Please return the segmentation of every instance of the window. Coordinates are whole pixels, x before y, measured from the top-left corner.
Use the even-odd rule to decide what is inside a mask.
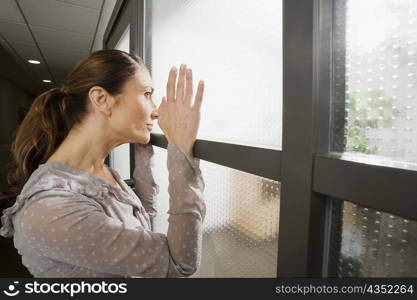
[[[345,201],[343,202],[342,235],[338,272],[338,277],[417,277],[417,258],[415,254],[417,251],[417,222],[391,214],[368,208]]]
[[[207,82],[200,129],[195,149],[206,184],[205,196],[207,209],[203,238],[202,265],[194,277],[376,277],[416,276],[415,250],[417,182],[416,129],[416,36],[417,5],[412,0],[315,0],[265,0],[259,1],[181,0],[135,1],[120,1],[122,8],[115,12],[114,19],[129,12],[128,22],[122,17],[107,45],[116,45],[126,27],[119,25],[130,23],[130,51],[143,57],[153,77],[155,90],[154,101],[158,106],[164,93],[170,67],[186,63],[193,69],[195,81],[203,79]],[[155,146],[157,180],[161,188],[158,200],[158,214],[153,227],[154,231],[165,232],[167,227],[168,193],[168,176],[166,168],[166,140],[158,127],[154,128],[151,141]]]
[[[401,208],[408,207],[410,202],[409,197],[414,198],[407,189],[406,179],[401,185],[400,178],[402,172],[397,169],[415,170],[417,166],[416,109],[417,86],[416,88],[417,34],[415,27],[417,16],[417,6],[415,2],[406,0],[392,1],[381,0],[376,1],[336,0],[334,4],[333,21],[334,30],[333,41],[333,67],[332,138],[332,151],[343,153],[340,158],[366,164],[357,168],[356,178],[357,184],[353,184],[348,174],[344,183],[352,192],[349,201],[333,199],[333,239],[331,243],[331,256],[336,267],[336,275],[340,277],[410,277],[417,276],[416,245],[416,222],[408,218],[392,213],[396,206]],[[385,183],[378,186],[372,185],[370,181],[378,182],[378,178],[391,171],[392,176],[385,176]],[[360,182],[368,168],[378,170],[367,180]],[[407,182],[413,173],[404,171]],[[374,191],[370,193],[362,192],[371,186]],[[377,195],[386,193],[391,196],[384,198]],[[337,192],[332,196],[343,196]],[[388,167],[376,169],[376,166]],[[348,189],[340,187],[340,191]]]
[[[158,106],[164,93],[170,67],[184,63],[193,69],[194,80],[204,79],[206,83],[205,98],[202,107],[202,116],[198,139],[221,141],[281,150],[282,114],[282,1],[216,0],[202,1],[161,0],[159,1],[146,1],[148,20],[146,24],[148,36],[145,42],[145,57],[152,72],[155,88],[154,100]],[[162,133],[158,127],[156,132]]]
[[[146,1],[145,26],[146,35],[144,56],[153,78],[155,90],[154,102],[158,105],[165,94],[169,68],[185,63],[192,68],[195,84],[202,78],[206,83],[199,134],[200,139],[279,150],[281,148],[282,82],[282,1],[237,1],[201,0],[193,1],[163,0],[158,1]],[[205,194],[207,209],[203,235],[203,250],[201,267],[193,277],[275,277],[277,266],[278,236],[278,223],[280,188],[280,182],[202,160],[200,165],[206,185]],[[168,184],[166,170],[166,150],[156,149],[156,159],[161,190],[158,200],[158,212],[166,212],[168,208]],[[167,232],[167,214],[160,213],[155,220],[154,229],[160,232]],[[158,127],[156,133],[163,133]]]
[[[335,49],[335,71],[336,77],[335,94],[345,99],[345,139],[341,140],[346,152],[350,153],[371,155],[377,158],[385,157],[389,161],[399,161],[413,163],[417,163],[417,141],[416,137],[417,121],[417,108],[416,104],[417,90],[416,78],[417,74],[417,33],[415,29],[417,22],[417,5],[415,1],[402,0],[398,1],[380,0],[363,1],[351,0],[338,1],[340,14],[346,13],[346,23],[338,23],[336,18],[335,34],[339,39]],[[337,122],[343,122],[341,117]]]
[[[201,266],[192,277],[267,277],[271,278],[276,276],[278,243],[278,224],[280,189],[279,182],[201,160],[200,165],[205,183],[204,197],[206,205],[206,215],[203,228],[203,244]],[[157,211],[159,212],[154,221],[154,231],[163,233],[167,233],[168,223],[167,219],[168,203],[168,172],[166,168],[167,153],[165,149],[155,147],[155,178],[161,188],[157,201]]]

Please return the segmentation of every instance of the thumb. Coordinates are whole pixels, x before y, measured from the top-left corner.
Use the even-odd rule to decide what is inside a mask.
[[[161,104],[160,102],[159,110],[165,108],[167,103],[167,101],[165,95],[162,99]]]

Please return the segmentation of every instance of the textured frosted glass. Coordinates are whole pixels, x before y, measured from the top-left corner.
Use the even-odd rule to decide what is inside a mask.
[[[191,277],[276,277],[277,269],[278,235],[278,226],[280,183],[201,160],[200,165],[205,183],[204,197],[206,205],[206,215],[203,228],[203,242],[201,264],[200,269]],[[166,150],[155,146],[155,179],[160,186],[160,192],[157,199],[158,214],[154,221],[154,231],[163,233],[167,233],[168,225],[168,172],[166,166]]]
[[[412,163],[417,163],[417,107],[416,103],[417,91],[416,79],[417,75],[417,1],[413,0],[348,0],[338,1],[335,22],[335,29],[336,39],[341,36],[346,35],[346,46],[341,38],[341,43],[337,44],[335,54],[336,78],[336,92],[345,92],[345,144],[347,152],[370,154],[395,160]],[[344,10],[346,14],[346,29],[341,21]],[[345,73],[338,77],[338,72],[345,69]],[[345,52],[341,51],[340,47],[345,48]]]
[[[282,0],[262,0],[258,1],[238,0],[195,0],[191,1],[177,0],[159,0],[157,1],[147,1],[147,32],[145,58],[152,72],[155,88],[154,101],[159,105],[166,90],[166,84],[170,68],[185,63],[192,68],[196,85],[200,79],[205,80],[206,88],[201,112],[202,116],[198,138],[203,139],[250,145],[274,149],[281,149],[282,121]],[[157,125],[154,132],[163,133]]]
[[[417,277],[417,222],[372,209],[359,206],[349,202],[344,202],[341,254],[338,273],[340,277]]]
[[[130,150],[129,143],[125,143],[116,147],[111,151],[110,156],[110,166],[114,168],[120,175],[124,179],[130,179]],[[130,41],[129,34],[130,30],[128,25],[121,38],[117,44],[115,48],[122,51],[129,52],[129,39]]]

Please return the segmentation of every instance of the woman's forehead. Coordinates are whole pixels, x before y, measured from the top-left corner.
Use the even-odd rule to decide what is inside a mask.
[[[129,81],[131,82],[129,82],[132,87],[142,89],[146,87],[153,87],[153,82],[151,77],[148,71],[144,70],[138,70],[132,77]]]

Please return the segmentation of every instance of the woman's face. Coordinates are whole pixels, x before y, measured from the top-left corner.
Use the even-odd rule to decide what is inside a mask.
[[[138,69],[138,71],[126,82],[121,95],[118,95],[112,109],[112,114],[109,121],[112,131],[123,143],[138,143],[145,144],[149,142],[150,138],[151,128],[153,124],[153,120],[158,118],[158,110],[152,98],[153,88],[153,83],[148,71],[144,69]]]

